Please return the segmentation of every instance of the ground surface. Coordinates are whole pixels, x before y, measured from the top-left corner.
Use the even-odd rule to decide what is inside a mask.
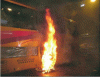
[[[70,76],[70,74],[66,73],[66,75],[62,74],[66,71],[53,71],[49,73],[43,74],[40,72],[33,69],[27,69],[29,70],[20,71],[8,74],[4,74],[0,76]],[[100,70],[97,70],[93,72],[92,71],[91,76],[100,76]],[[78,74],[77,76],[79,76]]]

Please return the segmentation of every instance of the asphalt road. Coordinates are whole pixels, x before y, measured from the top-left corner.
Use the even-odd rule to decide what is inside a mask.
[[[66,72],[62,70],[63,71],[58,70],[60,71],[55,70],[48,73],[43,74],[42,72],[37,71],[34,69],[29,69],[27,70],[15,72],[8,74],[4,74],[0,76],[72,76],[76,74],[72,74],[72,75],[68,73],[68,72],[67,70],[66,74],[63,74]],[[100,68],[99,70],[93,71],[90,76],[100,76]],[[77,73],[76,76],[79,76]],[[75,69],[74,71],[76,71]]]

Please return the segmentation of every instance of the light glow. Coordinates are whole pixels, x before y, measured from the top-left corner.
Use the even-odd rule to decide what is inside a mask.
[[[4,10],[4,8],[3,8],[0,10]]]
[[[12,9],[11,8],[7,8],[8,11],[12,11]]]
[[[91,2],[95,2],[97,0],[91,0]]]
[[[44,72],[42,73],[50,72],[51,68],[52,69],[54,70],[54,66],[56,62],[56,57],[57,55],[56,50],[57,46],[56,43],[56,39],[54,39],[55,30],[54,26],[53,21],[51,18],[49,11],[49,9],[46,9],[46,19],[48,26],[49,29],[47,33],[48,34],[48,38],[46,42],[44,44],[44,53],[42,57],[42,69]]]
[[[85,5],[86,4],[81,4],[81,7],[84,7]]]
[[[18,47],[21,47],[21,42],[18,41]]]
[[[74,22],[72,21],[74,20],[70,19],[69,18],[70,22]]]

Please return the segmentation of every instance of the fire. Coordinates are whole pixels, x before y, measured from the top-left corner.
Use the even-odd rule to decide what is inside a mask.
[[[49,31],[47,32],[48,36],[47,42],[44,43],[44,53],[42,57],[42,69],[44,72],[43,73],[49,72],[52,68],[54,71],[54,66],[56,62],[56,57],[57,55],[56,50],[57,46],[56,43],[56,39],[54,38],[55,30],[54,26],[53,21],[51,18],[49,11],[49,9],[46,9],[46,17],[45,17],[48,25]]]

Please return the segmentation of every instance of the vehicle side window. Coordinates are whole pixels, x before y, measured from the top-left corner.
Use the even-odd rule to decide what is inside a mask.
[[[18,57],[26,56],[27,53],[25,52],[27,52],[25,47],[1,47],[1,58],[5,58]]]

